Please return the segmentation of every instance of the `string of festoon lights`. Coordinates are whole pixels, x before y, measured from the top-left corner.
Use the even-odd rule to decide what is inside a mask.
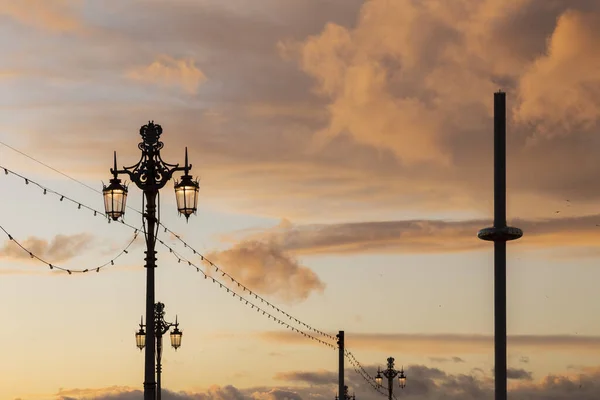
[[[0,165],[0,170],[4,171],[5,175],[13,175],[23,180],[26,185],[32,185],[40,189],[43,195],[52,195],[57,197],[61,203],[65,201],[74,205],[80,210],[90,211],[94,217],[98,217],[104,219],[109,223],[114,222],[111,218],[106,215],[104,211],[101,211],[94,208],[50,188],[39,183],[4,166]],[[127,223],[122,219],[117,222],[136,231],[140,229],[139,228]]]
[[[273,304],[253,291],[226,272],[221,269],[213,262],[182,239],[180,235],[172,231],[161,223],[165,233],[169,233],[173,236],[195,255],[199,256],[200,258],[208,267],[213,268],[216,273],[220,273],[224,277],[225,277],[244,292],[258,300],[267,307],[280,313],[290,320],[319,335],[331,340],[336,341],[336,338],[332,335],[319,330],[294,317],[279,307]],[[172,250],[165,242],[160,242],[169,248],[172,253]]]
[[[349,361],[353,368],[355,372],[362,377],[369,386],[374,390],[384,396],[388,395],[384,392],[379,384],[377,384],[373,377],[372,377],[362,369],[362,367],[354,358],[349,356],[347,351],[345,355]],[[394,398],[395,400],[395,395]]]
[[[335,337],[319,330],[315,328],[286,312],[279,307],[273,304],[240,282],[231,275],[223,270],[183,240],[180,235],[171,230],[162,223],[160,223],[165,232],[169,233],[183,243],[184,247],[190,249],[194,254],[199,256],[206,265],[213,268],[215,272],[221,273],[222,277],[225,277],[235,284],[249,295],[253,297],[262,304],[285,315],[287,319],[294,322],[310,331],[321,335],[335,341]],[[60,201],[66,201],[78,207],[76,208],[91,211],[95,217],[100,217],[106,219],[109,223],[113,220],[105,215],[105,213],[37,182],[4,166],[0,165],[0,170],[4,170],[5,175],[12,175],[22,179],[26,185],[32,185],[40,189],[44,195],[53,195],[59,198]],[[323,343],[333,348],[337,347],[294,327],[294,330],[303,335]],[[21,245],[23,249],[29,253],[34,254],[34,258],[46,263],[52,269],[56,268],[68,272],[67,268],[59,268],[55,265],[45,261]],[[165,242],[158,238],[157,241],[168,248],[170,252],[177,256],[179,262],[185,259]],[[276,321],[281,321],[282,325],[286,324],[293,327],[281,319],[259,307],[259,311],[265,311],[264,315]],[[127,223],[121,219],[120,223],[132,229],[136,232],[136,238],[139,231],[137,227]],[[72,272],[82,272],[86,270],[78,270],[68,269]],[[111,260],[109,264],[113,265],[115,260]],[[192,265],[191,261],[185,260],[188,264]],[[222,287],[228,288],[221,283]],[[6,232],[9,237],[13,237]],[[220,283],[215,279],[215,283]],[[258,307],[254,304],[254,308]]]
[[[333,349],[338,350],[337,346],[320,339],[295,327],[289,323],[277,317],[257,304],[253,302],[218,279],[211,275],[210,271],[207,273],[199,266],[179,253],[161,239],[156,240],[170,251],[168,252],[174,256],[179,264],[183,263],[201,273],[204,279],[216,284],[241,302],[270,319],[287,328],[308,338]],[[244,293],[252,298],[259,300],[268,307],[272,308],[285,315],[289,319],[315,332],[320,333],[328,337],[333,337],[324,333],[297,319],[266,300],[239,282],[233,277],[221,269],[220,267],[192,248],[186,243],[175,233],[166,228],[165,232],[169,232],[183,242],[194,254],[198,255],[203,263],[213,268],[215,273],[219,274]],[[355,372],[361,376],[375,391],[385,396],[387,395],[376,382],[374,378],[364,369],[360,363],[350,351],[346,349],[344,355],[352,365]]]
[[[301,325],[314,332],[321,332],[316,329],[285,312],[263,298],[247,287],[243,285],[230,275],[214,263],[196,251],[204,265],[212,267],[216,273],[221,274],[221,279],[229,281],[233,286],[238,288],[238,292],[216,277],[212,276],[212,270],[206,272],[201,267],[182,255],[161,239],[157,238],[157,241],[167,249],[177,259],[178,263],[183,263],[201,273],[205,279],[217,285],[235,298],[239,298],[239,301],[279,324],[309,339],[313,340],[330,348],[337,349],[337,346],[299,329],[268,311],[268,306],[286,315],[289,320]],[[245,295],[240,294],[240,291],[244,291]],[[251,301],[253,296],[255,302]],[[257,301],[260,301],[260,306]]]
[[[383,395],[386,396],[388,395],[383,391],[381,386],[376,382],[375,378],[370,375],[363,367],[361,364],[349,350],[345,349],[345,356],[353,367],[356,373],[360,375],[374,390]],[[392,393],[393,398],[396,399],[395,395]]]
[[[123,249],[115,256],[107,262],[98,266],[81,269],[65,268],[47,261],[31,250],[16,239],[4,227],[0,225],[0,229],[8,236],[9,240],[13,242],[33,259],[35,259],[42,263],[46,264],[50,270],[56,270],[65,272],[70,275],[74,273],[86,273],[91,271],[100,272],[101,269],[115,265],[115,261],[124,254],[128,254],[128,250],[138,237],[139,231],[140,230],[136,229],[133,237]]]
[[[326,337],[330,339],[335,340],[333,336],[314,328],[281,309],[259,295],[241,283],[228,273],[224,271],[215,264],[184,241],[180,235],[171,230],[162,223],[161,224],[162,228],[180,241],[196,255],[200,256],[206,265],[214,268],[215,272],[219,272],[237,285],[250,295],[253,296],[263,304],[283,314],[290,320],[304,327],[308,330]],[[26,185],[32,185],[39,188],[44,195],[53,195],[58,197],[62,201],[66,201],[77,206],[78,209],[83,209],[91,211],[95,217],[100,217],[106,219],[109,223],[113,220],[106,216],[105,213],[98,210],[35,181],[4,166],[0,165],[0,169],[4,170],[5,175],[13,175],[23,180]],[[139,229],[127,223],[121,219],[119,222],[137,232]],[[157,241],[166,246],[173,252],[174,250],[163,241],[157,238]],[[46,263],[54,268],[54,264]],[[181,260],[183,258],[177,257]]]
[[[165,233],[169,233],[201,260],[205,266],[213,269],[215,274],[219,274],[249,297],[250,299],[237,292],[212,275],[212,270],[205,272],[202,268],[183,256],[167,243],[159,238],[155,240],[168,249],[170,253],[177,259],[179,263],[183,262],[190,267],[194,268],[203,275],[206,280],[216,284],[243,304],[292,331],[325,346],[337,350],[337,345],[331,343],[321,339],[315,335],[317,334],[331,340],[337,340],[334,336],[317,329],[293,316],[264,298],[246,286],[191,246],[176,233],[167,227],[163,223],[159,222]],[[0,229],[18,246],[32,257],[45,264],[51,269],[66,272],[70,275],[74,273],[85,273],[91,271],[97,272],[110,265],[114,265],[115,260],[127,253],[129,248],[138,237],[140,229],[120,219],[119,223],[134,230],[134,237],[120,253],[109,261],[97,267],[82,269],[75,269],[60,267],[43,259],[19,242],[0,225]],[[105,213],[39,183],[0,164],[0,170],[4,170],[5,175],[13,175],[23,180],[26,185],[32,185],[38,187],[44,195],[50,194],[58,197],[60,201],[67,201],[81,209],[90,211],[94,217],[105,218],[109,224],[112,220]],[[374,378],[369,375],[351,353],[346,349],[345,356],[353,366],[356,373],[360,375],[372,388],[382,395],[386,395],[375,382]],[[274,315],[270,310],[274,310],[284,315],[287,321]],[[296,328],[293,323],[303,327],[314,334],[308,333],[301,329]],[[257,305],[259,300],[262,307]],[[255,302],[250,301],[253,297]],[[139,213],[141,211],[133,209]]]

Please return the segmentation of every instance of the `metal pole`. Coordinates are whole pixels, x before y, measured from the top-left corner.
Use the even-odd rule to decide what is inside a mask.
[[[507,338],[506,283],[506,241],[497,239],[494,243],[494,317],[495,351],[495,394],[497,400],[507,400]],[[505,93],[499,92],[494,94],[494,227],[502,229],[507,227],[506,222],[506,102]]]
[[[145,261],[146,261],[147,278],[146,289],[146,318],[147,324],[146,339],[145,366],[144,400],[156,400],[155,363],[155,335],[156,331],[154,314],[155,300],[155,274],[156,262],[155,239],[156,217],[156,206],[157,190],[150,189],[143,191],[147,201],[145,218],[147,222],[146,237],[146,244],[147,248]],[[154,179],[154,168],[149,168],[150,179]]]
[[[161,362],[162,356],[162,328],[159,324],[159,329],[157,332],[157,364],[156,368],[157,378],[157,385],[156,400],[161,400],[161,378],[162,366]]]
[[[339,331],[337,336],[338,340],[339,354],[339,387],[338,391],[340,400],[348,400],[344,399],[345,395],[344,382],[344,349],[345,345],[344,340],[344,331]]]
[[[496,92],[494,96],[494,227],[482,229],[477,235],[480,239],[494,242],[494,343],[495,365],[495,400],[507,400],[507,321],[506,298],[506,242],[520,238],[524,234],[520,229],[507,226],[506,215],[506,96],[504,92]]]
[[[388,376],[388,400],[392,400],[393,394],[393,380],[394,378],[391,372],[393,371],[389,371],[390,373]]]

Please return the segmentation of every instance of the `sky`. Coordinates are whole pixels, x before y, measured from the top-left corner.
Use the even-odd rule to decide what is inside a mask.
[[[332,400],[337,392],[337,352],[299,334],[280,322],[304,329],[296,319],[331,336],[344,329],[347,347],[371,376],[391,355],[407,374],[407,388],[394,390],[399,399],[493,399],[493,245],[477,240],[477,230],[491,225],[493,206],[493,93],[501,89],[507,95],[507,157],[508,223],[524,230],[524,238],[508,244],[507,286],[509,391],[514,399],[596,399],[600,397],[600,305],[597,301],[600,177],[600,4],[593,0],[227,0],[125,0],[0,0],[0,168],[1,202],[0,289],[4,326],[0,334],[0,398],[30,400],[124,400],[141,398],[144,358],[133,339],[145,307],[144,239],[141,235],[127,248],[141,222],[142,195],[131,183],[124,223],[108,223],[102,215],[102,183],[109,181],[114,150],[122,167],[139,160],[139,128],[151,119],[163,127],[164,160],[182,164],[186,145],[194,176],[200,177],[199,211],[188,220],[178,216],[171,182],[160,193],[160,220],[170,231],[159,230],[156,299],[166,304],[166,320],[178,319],[184,337],[178,351],[166,346],[163,353],[164,400]],[[382,399],[346,361],[346,382],[358,400]],[[236,281],[275,306],[257,304],[280,318],[276,322],[229,292],[238,289]]]

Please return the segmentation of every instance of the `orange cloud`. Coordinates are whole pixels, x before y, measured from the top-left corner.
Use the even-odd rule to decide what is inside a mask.
[[[134,162],[139,155],[135,146],[138,126],[160,110],[157,121],[165,126],[165,153],[174,149],[180,162],[180,149],[187,144],[196,172],[203,174],[202,198],[213,207],[277,217],[284,215],[299,221],[343,221],[356,214],[367,220],[394,218],[420,219],[435,214],[461,212],[463,218],[491,216],[492,188],[492,93],[501,87],[508,92],[508,155],[509,215],[545,218],[566,198],[588,204],[572,211],[578,215],[593,213],[600,196],[600,186],[594,184],[600,173],[600,160],[594,147],[596,131],[590,127],[598,109],[595,48],[588,48],[594,39],[593,16],[600,11],[597,1],[504,1],[498,0],[430,2],[369,0],[357,14],[358,3],[349,1],[329,7],[314,4],[277,10],[281,24],[259,24],[246,16],[189,4],[173,8],[157,1],[140,11],[123,2],[111,39],[82,40],[69,46],[31,52],[60,66],[66,51],[79,62],[69,66],[88,81],[91,62],[104,73],[93,76],[97,85],[111,88],[111,96],[84,103],[60,92],[45,101],[52,105],[51,123],[31,116],[32,109],[19,108],[23,123],[11,129],[30,138],[32,155],[44,150],[48,162],[78,177],[104,179],[113,149]],[[177,47],[169,50],[202,62],[202,73],[215,82],[209,103],[186,102],[186,107],[168,97],[131,101],[131,82],[153,82],[198,91],[195,79],[181,86],[178,73],[164,73],[164,65],[179,72],[173,59],[149,59],[147,43],[162,43],[160,37]],[[578,39],[571,49],[578,62],[570,76],[567,59],[556,50],[571,35]],[[526,147],[527,139],[543,129],[542,122],[548,122],[546,139]],[[134,70],[135,79],[123,83],[122,72],[142,59],[149,60]],[[560,108],[563,96],[578,114],[567,117]],[[161,21],[170,21],[173,28],[159,35],[154,27]],[[128,14],[141,12],[148,23],[129,23]],[[299,65],[276,58],[276,46]],[[548,118],[539,112],[544,101],[553,104]],[[111,54],[98,62],[97,53],[109,49]]]
[[[572,10],[561,15],[557,22],[556,28],[549,40],[547,53],[538,58],[520,79],[520,93],[521,101],[517,108],[517,119],[535,123],[538,134],[543,136],[566,135],[579,131],[595,128],[600,117],[600,50],[598,46],[600,42],[600,13],[588,13]]]
[[[489,245],[477,238],[477,232],[481,229],[492,225],[491,221],[481,220],[446,221],[442,220],[420,220],[384,221],[299,225],[294,225],[284,219],[280,224],[270,229],[257,231],[247,230],[221,237],[226,241],[247,240],[273,244],[293,253],[309,255],[322,254],[349,254],[374,252],[407,253],[442,253],[481,250],[490,250]],[[600,236],[600,214],[583,217],[563,218],[536,220],[528,220],[514,219],[511,224],[524,230],[524,237],[513,245],[546,248],[566,247],[595,248]]]
[[[79,256],[81,251],[89,247],[93,239],[92,235],[85,233],[71,235],[57,235],[49,241],[38,237],[31,236],[20,242],[24,247],[35,255],[50,262],[55,263],[63,262],[75,257]],[[27,259],[31,258],[30,254],[25,251],[17,245],[14,241],[7,240],[4,245],[0,250],[0,256],[16,259]]]
[[[206,76],[201,70],[197,68],[194,61],[190,59],[176,59],[170,56],[162,55],[157,58],[154,62],[147,66],[133,68],[126,75],[133,80],[169,87],[178,87],[188,94],[196,94],[200,85],[206,80]]]
[[[126,386],[115,386],[117,385],[103,388],[88,388],[82,389],[76,388],[70,389],[60,388],[55,396],[61,399],[73,398],[84,399],[109,397],[112,398],[124,394],[130,393],[137,389]]]
[[[261,386],[240,388],[230,385],[219,386],[214,384],[205,390],[193,392],[172,392],[164,389],[164,399],[199,400],[296,400],[310,399],[325,400],[335,396],[337,372],[332,371],[316,370],[314,371],[290,371],[282,373],[280,377],[300,384],[280,386]],[[407,386],[402,392],[402,396],[417,400],[476,400],[493,398],[494,382],[489,373],[479,368],[475,368],[469,373],[450,373],[443,370],[422,365],[406,365],[405,369],[407,376]],[[520,379],[509,384],[509,396],[519,399],[540,400],[552,399],[557,400],[596,400],[600,395],[599,372],[586,372],[575,376],[571,374],[562,374],[549,375],[537,381],[531,381],[531,371],[509,369],[511,376]],[[348,368],[346,378],[351,393],[355,393],[357,398],[368,400],[381,399],[381,394],[376,392],[361,376]],[[127,392],[103,395],[93,398],[97,400],[126,400],[142,396],[141,390],[131,389]],[[375,373],[377,366],[367,365],[366,369]],[[84,397],[76,397],[82,399],[91,398],[84,392]],[[79,395],[76,389],[71,395]]]
[[[211,253],[207,255],[212,261],[226,269],[240,281],[258,293],[272,295],[285,302],[301,301],[307,299],[312,292],[324,292],[325,285],[313,271],[307,267],[301,265],[291,256],[286,254],[274,243],[268,243],[253,241],[243,241],[230,249]]]
[[[328,24],[320,35],[309,38],[301,47],[301,67],[318,80],[317,91],[333,100],[328,108],[330,115],[329,126],[316,134],[321,146],[336,136],[348,131],[357,142],[383,149],[391,149],[406,163],[430,162],[448,164],[448,155],[437,145],[436,134],[440,129],[439,120],[429,117],[428,104],[415,97],[396,97],[388,90],[393,84],[382,61],[384,54],[396,62],[401,55],[402,45],[391,45],[400,42],[403,32],[392,36],[390,29],[392,23],[397,27],[405,26],[403,16],[412,14],[406,11],[410,4],[399,4],[370,2],[364,6],[363,15],[370,16],[361,20],[355,33],[335,24]],[[388,29],[374,29],[376,21]]]
[[[50,1],[42,0],[21,0],[17,1],[7,0],[0,0],[0,15],[5,15],[23,24],[37,28],[55,32],[71,32],[79,30],[82,28],[80,13],[80,9],[83,4],[82,0],[54,0]]]

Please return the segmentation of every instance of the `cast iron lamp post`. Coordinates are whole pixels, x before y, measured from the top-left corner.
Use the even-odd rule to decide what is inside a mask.
[[[157,216],[157,199],[160,189],[164,187],[175,171],[184,171],[180,182],[175,181],[175,192],[178,211],[188,219],[190,215],[196,212],[199,187],[198,180],[194,181],[189,173],[192,166],[188,164],[187,146],[185,152],[185,164],[182,168],[177,164],[168,164],[161,159],[160,151],[164,145],[159,139],[162,132],[161,126],[150,121],[147,125],[140,127],[140,134],[143,140],[137,145],[143,154],[137,164],[117,170],[116,151],[114,155],[114,166],[110,171],[113,175],[109,185],[103,187],[103,192],[106,214],[115,221],[122,217],[125,211],[128,188],[120,182],[118,175],[128,175],[132,182],[143,191],[147,209],[143,215],[144,230],[146,242],[146,263],[145,267],[147,271],[146,290],[146,317],[147,323],[145,335],[145,343],[154,343],[156,330],[154,317],[155,297],[155,281],[156,255],[155,246],[159,223]],[[144,400],[156,400],[155,363],[155,346],[146,346],[145,359]]]
[[[349,394],[349,389],[347,385],[344,385],[344,395],[343,399],[340,399],[336,393],[335,400],[356,400],[355,394],[354,393],[351,397]]]
[[[388,382],[388,400],[392,400],[393,394],[393,381],[396,376],[398,376],[399,387],[403,390],[406,385],[406,377],[403,368],[399,371],[394,369],[394,358],[390,356],[387,360],[387,370],[382,371],[378,368],[377,374],[375,378],[377,385],[381,386],[383,381],[383,377],[387,378]]]
[[[167,322],[164,318],[165,313],[164,308],[164,304],[159,302],[155,304],[154,313],[154,319],[156,343],[156,369],[157,385],[156,400],[161,400],[161,378],[162,366],[161,362],[162,358],[162,337],[171,327],[175,328],[170,332],[171,345],[176,351],[181,345],[182,332],[178,328],[177,315],[174,323]],[[136,334],[136,344],[140,351],[145,347],[146,332],[144,331],[143,316],[140,325],[140,329]]]

